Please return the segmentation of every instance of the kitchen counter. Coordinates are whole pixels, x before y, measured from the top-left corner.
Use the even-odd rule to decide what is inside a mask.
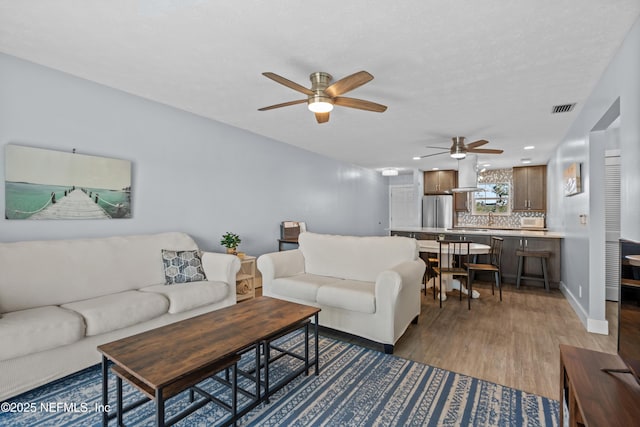
[[[486,227],[470,228],[472,227],[454,228],[413,227],[394,227],[391,231],[417,233],[445,234],[454,235],[482,235],[504,237],[528,237],[555,238],[560,239],[564,238],[564,233],[542,230],[510,229],[506,229]]]
[[[518,250],[541,251],[547,252],[551,255],[547,262],[548,277],[552,287],[558,288],[561,277],[561,247],[565,233],[537,230],[513,229],[505,229],[484,227],[472,228],[443,228],[421,227],[395,227],[389,230],[391,235],[398,235],[410,237],[420,240],[438,240],[441,236],[449,240],[467,240],[475,243],[490,244],[492,236],[503,238],[503,247],[501,269],[503,278],[506,283],[515,283],[516,279],[519,259],[517,255]],[[542,271],[540,259],[528,256],[524,261],[526,275],[541,275]],[[534,283],[525,280],[525,284],[540,285],[540,283]]]

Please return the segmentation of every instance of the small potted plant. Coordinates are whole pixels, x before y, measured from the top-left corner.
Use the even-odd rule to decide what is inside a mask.
[[[240,237],[234,233],[228,232],[223,235],[220,241],[221,245],[227,248],[227,253],[232,254],[237,254],[237,247],[241,242]]]

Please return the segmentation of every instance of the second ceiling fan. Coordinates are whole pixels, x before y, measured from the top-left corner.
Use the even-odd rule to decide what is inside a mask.
[[[373,76],[365,71],[360,71],[335,82],[331,83],[332,76],[325,72],[315,72],[310,75],[312,85],[310,89],[271,72],[264,72],[263,75],[283,85],[306,95],[307,99],[296,100],[261,108],[258,111],[264,111],[298,104],[307,103],[309,110],[315,113],[317,123],[325,123],[329,121],[329,115],[334,105],[376,112],[384,112],[388,107],[369,101],[359,99],[339,96],[372,80]]]
[[[423,158],[449,153],[452,158],[457,159],[461,159],[465,158],[467,153],[490,154],[502,154],[504,150],[494,149],[489,149],[477,148],[488,143],[489,141],[483,139],[472,142],[468,144],[464,144],[465,137],[459,136],[452,138],[452,146],[448,149],[441,147],[428,146],[425,148],[433,148],[445,150],[441,152],[420,156],[419,159]]]

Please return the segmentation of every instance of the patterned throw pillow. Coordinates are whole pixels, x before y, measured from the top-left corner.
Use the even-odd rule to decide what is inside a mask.
[[[195,250],[182,251],[162,250],[162,260],[163,260],[166,283],[168,285],[176,283],[183,283],[207,280],[203,269],[199,251]]]

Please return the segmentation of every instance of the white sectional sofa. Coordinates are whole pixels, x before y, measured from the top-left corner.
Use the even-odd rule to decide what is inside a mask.
[[[166,284],[163,250],[188,252],[199,249],[191,237],[183,233],[172,232],[159,234],[72,240],[30,241],[0,244],[0,401],[97,363],[102,359],[96,349],[98,345],[234,304],[236,300],[235,278],[241,264],[235,255],[201,252],[201,267],[198,272],[204,270],[206,281],[196,274],[189,283]]]
[[[263,295],[320,307],[319,324],[384,344],[385,353],[393,353],[393,347],[412,321],[417,322],[421,307],[421,282],[425,269],[425,263],[420,259],[416,240],[404,237],[364,237],[328,235],[305,232],[299,235],[299,249],[265,254],[258,258],[257,265],[262,275]]]

